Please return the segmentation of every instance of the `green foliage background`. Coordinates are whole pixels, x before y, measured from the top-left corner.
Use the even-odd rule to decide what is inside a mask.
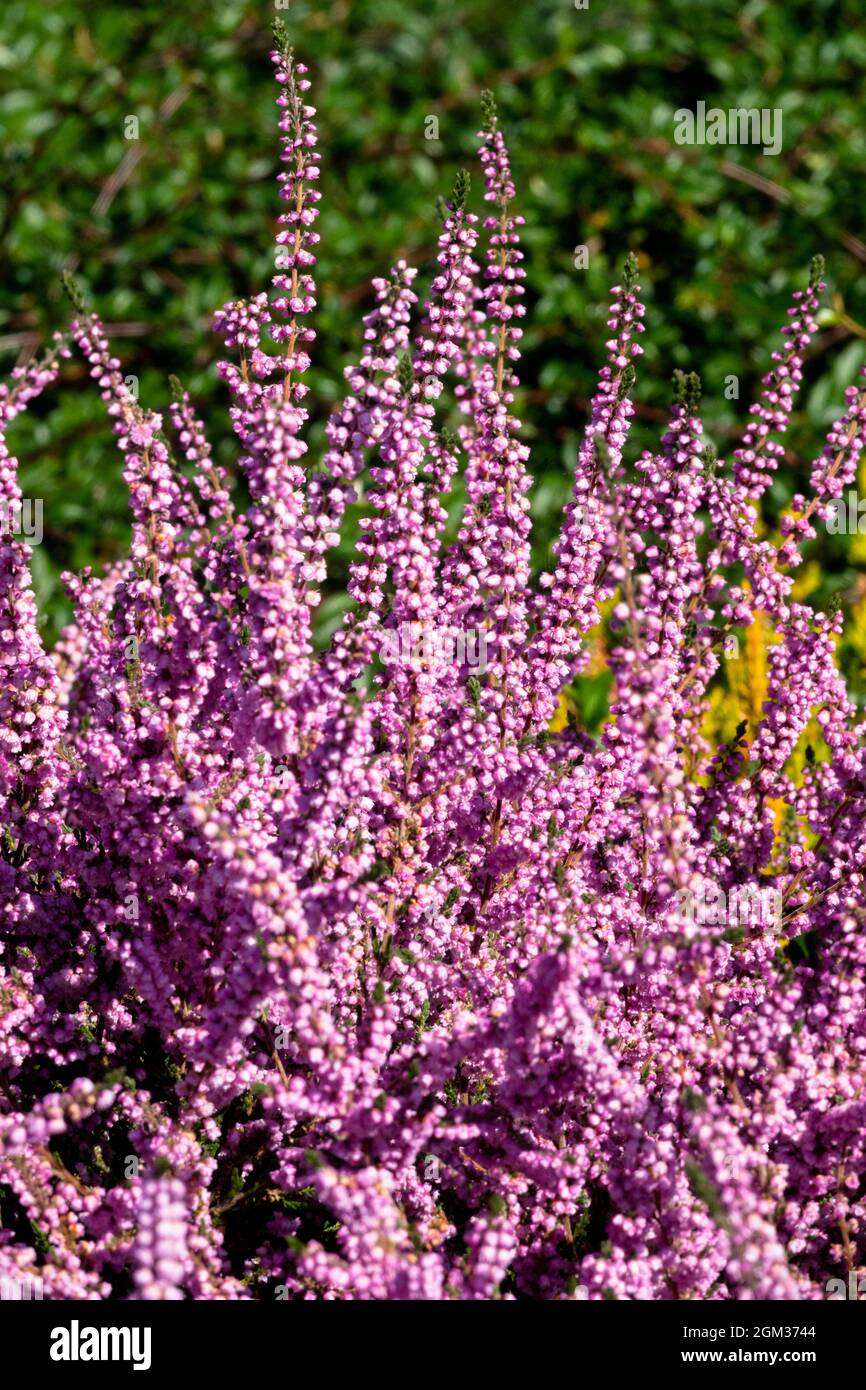
[[[505,5],[499,0],[293,0],[285,9],[262,0],[108,3],[104,0],[6,0],[0,37],[0,130],[4,172],[0,202],[0,370],[6,371],[65,320],[59,270],[73,267],[107,320],[126,371],[139,377],[142,401],[165,409],[171,372],[197,396],[223,458],[232,456],[210,315],[225,300],[261,291],[272,271],[277,136],[268,51],[271,19],[281,16],[312,76],[324,158],[313,443],[360,342],[359,321],[370,302],[369,280],[403,255],[428,275],[437,232],[436,196],[449,193],[457,167],[472,166],[481,89],[493,87],[512,150],[528,256],[528,316],[521,410],[534,451],[537,563],[545,563],[569,484],[568,472],[604,347],[607,291],[629,249],[638,251],[649,310],[638,389],[638,445],[651,444],[665,413],[673,367],[694,368],[704,377],[706,424],[721,453],[730,448],[774,346],[792,289],[804,283],[812,254],[828,257],[828,308],[808,363],[806,391],[789,434],[786,464],[767,503],[769,522],[797,490],[848,385],[866,358],[863,81],[866,37],[860,0],[590,0],[586,11],[565,0]],[[64,388],[14,431],[26,496],[44,498],[45,544],[34,551],[34,572],[49,637],[68,614],[59,581],[60,569],[109,560],[127,545],[128,525],[120,465],[98,398],[76,361],[64,370]],[[784,114],[784,151],[771,159],[753,147],[681,148],[673,144],[673,112],[701,100],[718,107],[780,107]],[[860,581],[845,538],[822,537],[815,545],[822,572],[816,602],[841,589],[852,602]],[[740,402],[724,399],[725,376],[740,376]],[[589,269],[574,269],[575,246],[589,247]],[[125,120],[138,117],[140,140],[125,139]],[[429,116],[439,118],[439,141],[424,138]],[[335,596],[348,552],[344,545],[334,575]],[[470,203],[480,212],[480,178]]]

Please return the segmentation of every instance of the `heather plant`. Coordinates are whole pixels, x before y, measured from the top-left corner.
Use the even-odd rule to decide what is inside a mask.
[[[166,418],[130,393],[99,317],[79,296],[70,330],[1,389],[0,504],[22,504],[8,429],[79,352],[104,400],[122,458],[133,522],[130,556],[107,573],[65,576],[77,616],[52,654],[41,644],[24,540],[0,539],[0,786],[3,795],[0,987],[0,1279],[40,1282],[47,1298],[230,1299],[813,1299],[864,1274],[864,754],[857,717],[835,663],[843,616],[813,611],[793,593],[803,547],[853,482],[866,436],[866,384],[854,385],[778,535],[765,532],[760,502],[773,477],[824,285],[816,258],[729,466],[703,437],[698,375],[679,372],[659,448],[631,458],[628,445],[645,320],[635,256],[612,292],[606,349],[551,570],[531,586],[528,452],[515,411],[523,311],[522,223],[494,99],[485,96],[478,148],[487,215],[475,214],[466,173],[443,210],[435,276],[423,301],[403,260],[381,280],[320,461],[306,447],[320,166],[309,80],[278,26],[273,54],[283,169],[272,290],[218,311],[225,385],[249,506],[243,510],[180,381]],[[719,744],[705,730],[733,636],[748,650],[753,632],[772,632],[761,705]],[[324,652],[313,648],[312,622],[348,505],[364,509],[345,616]],[[587,665],[602,614],[610,616],[611,714],[597,734],[581,726],[561,693]],[[466,498],[456,537],[446,538],[446,501],[459,475]]]

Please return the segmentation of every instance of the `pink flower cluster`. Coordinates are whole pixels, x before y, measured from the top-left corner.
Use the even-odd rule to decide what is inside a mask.
[[[792,600],[793,571],[815,515],[849,485],[866,438],[866,384],[853,389],[779,544],[758,533],[758,501],[777,463],[822,287],[816,266],[729,471],[703,440],[698,378],[681,375],[659,451],[626,458],[644,315],[633,257],[612,297],[607,348],[551,573],[531,587],[528,453],[515,412],[524,276],[509,160],[491,98],[479,140],[488,217],[473,215],[463,175],[444,216],[433,285],[416,321],[415,271],[401,262],[382,280],[318,466],[304,443],[320,170],[306,73],[280,37],[274,53],[284,168],[273,294],[225,306],[216,321],[232,357],[222,365],[250,506],[241,512],[182,386],[166,418],[131,398],[98,316],[79,308],[70,333],[0,389],[0,502],[21,500],[8,431],[76,349],[86,361],[113,423],[132,506],[132,550],[109,574],[66,577],[77,616],[52,655],[41,644],[24,542],[0,540],[0,1279],[41,1278],[46,1298],[235,1299],[813,1299],[866,1262],[866,902],[866,759],[858,721],[833,660],[842,622]],[[775,628],[764,711],[753,737],[710,748],[700,730],[726,636],[760,612]],[[612,600],[614,703],[600,736],[551,718],[605,600]],[[312,624],[348,503],[364,503],[347,613],[325,652],[313,649]],[[485,632],[490,656],[480,675],[461,662],[388,662],[382,635],[403,628]],[[776,891],[782,922],[707,923],[682,908],[711,892]],[[816,719],[828,752],[794,776],[791,755]],[[466,499],[456,538],[446,542],[444,500],[461,473]]]

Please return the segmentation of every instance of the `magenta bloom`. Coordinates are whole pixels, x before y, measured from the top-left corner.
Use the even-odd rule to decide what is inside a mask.
[[[469,176],[461,173],[444,214],[428,293],[404,260],[375,282],[359,351],[316,458],[306,438],[321,173],[309,78],[278,32],[274,54],[281,160],[276,272],[269,290],[216,313],[227,357],[220,365],[250,505],[242,509],[183,385],[160,411],[131,396],[98,316],[79,303],[68,335],[0,388],[0,506],[6,519],[23,505],[11,446],[16,419],[78,351],[107,406],[130,495],[130,555],[107,573],[65,577],[77,616],[52,654],[40,642],[25,542],[4,526],[0,544],[0,1281],[41,1279],[46,1299],[822,1299],[829,1280],[864,1273],[866,941],[863,886],[866,770],[859,718],[833,660],[843,621],[793,600],[791,568],[855,475],[866,437],[866,388],[852,386],[777,546],[760,527],[760,506],[777,464],[824,283],[816,264],[728,468],[705,439],[697,376],[679,373],[660,447],[636,457],[629,447],[645,313],[634,256],[613,291],[602,367],[550,571],[532,583],[529,452],[516,411],[523,314],[522,220],[495,103],[486,93],[479,149],[486,217],[472,212]],[[761,616],[775,629],[758,726],[712,748],[701,731],[725,643]],[[551,715],[587,660],[584,637],[608,613],[612,706],[600,735]],[[312,637],[347,508],[361,502],[361,529],[339,622],[323,651]]]

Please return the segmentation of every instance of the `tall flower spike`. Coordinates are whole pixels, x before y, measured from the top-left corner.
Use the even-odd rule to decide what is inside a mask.
[[[312,249],[320,240],[313,227],[318,215],[318,205],[321,195],[316,185],[320,173],[314,107],[305,104],[304,95],[311,88],[304,65],[295,63],[292,49],[285,43],[285,28],[279,20],[274,23],[279,48],[272,54],[277,80],[283,89],[277,103],[283,110],[280,122],[282,137],[281,159],[290,167],[278,176],[281,186],[280,197],[290,206],[278,217],[277,250],[278,273],[272,279],[274,294],[272,309],[276,320],[270,330],[275,343],[283,345],[283,357],[280,367],[283,373],[282,394],[284,401],[301,401],[307,389],[298,379],[310,365],[306,348],[315,340],[315,332],[306,321],[315,306],[315,286],[311,271],[316,259]]]
[[[484,128],[478,134],[485,185],[484,199],[498,210],[483,221],[487,237],[485,283],[482,302],[487,329],[482,358],[476,367],[469,407],[473,426],[464,436],[468,456],[464,476],[467,504],[458,538],[442,569],[450,620],[462,631],[484,631],[488,653],[487,680],[498,689],[500,741],[505,738],[510,724],[519,735],[524,717],[520,672],[514,658],[525,642],[527,617],[525,595],[530,573],[528,448],[518,440],[520,422],[510,412],[518,382],[514,364],[519,360],[524,272],[518,230],[524,219],[511,213],[510,204],[515,195],[509,159],[491,92],[482,93]],[[512,713],[516,701],[520,712]]]
[[[591,401],[590,414],[578,454],[573,492],[555,548],[557,563],[554,572],[542,577],[545,594],[539,617],[539,631],[531,649],[535,657],[533,722],[551,717],[558,691],[577,670],[582,636],[598,621],[598,605],[614,591],[606,576],[618,546],[599,473],[598,435],[602,438],[610,457],[610,479],[617,479],[633,412],[630,394],[635,381],[634,361],[643,351],[635,337],[643,333],[645,309],[638,296],[638,262],[633,252],[625,262],[622,284],[614,287],[607,326],[613,334],[606,344],[608,361],[599,374],[598,388]]]
[[[821,293],[826,287],[823,277],[824,266],[823,257],[815,257],[811,263],[808,289],[795,291],[793,307],[788,311],[790,321],[782,331],[784,336],[783,349],[774,351],[771,357],[776,365],[763,379],[760,398],[751,408],[751,418],[744,435],[742,445],[734,451],[734,479],[748,498],[759,498],[770,485],[772,476],[784,454],[783,446],[771,436],[785,433],[793,404],[801,383],[804,355],[817,326],[815,316],[819,307]]]

